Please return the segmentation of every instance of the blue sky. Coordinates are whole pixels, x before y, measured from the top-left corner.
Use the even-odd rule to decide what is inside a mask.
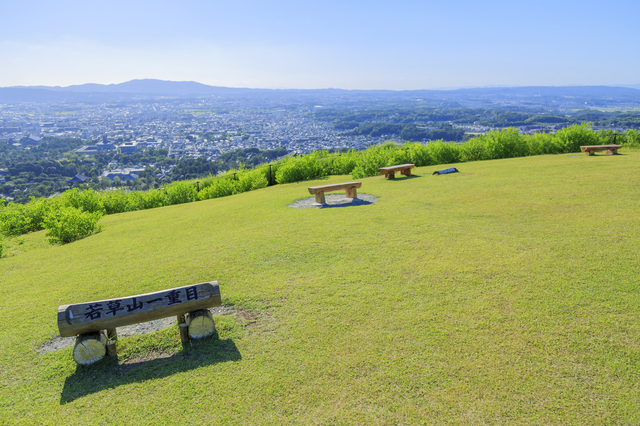
[[[491,86],[560,85],[615,85],[640,83],[640,24],[640,1],[460,1],[324,1],[320,2],[235,0],[231,1],[58,1],[0,0],[0,86],[29,85],[65,85],[89,83],[116,83],[142,78],[198,82],[219,86],[265,88],[422,89]]]

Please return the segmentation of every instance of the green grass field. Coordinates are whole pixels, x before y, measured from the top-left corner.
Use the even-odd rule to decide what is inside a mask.
[[[381,176],[363,179],[359,192],[378,196],[378,202],[367,206],[298,210],[286,205],[308,195],[307,186],[353,180],[348,176],[276,186],[224,198],[103,217],[103,232],[64,246],[49,246],[42,231],[4,241],[6,257],[1,259],[0,338],[0,424],[310,424],[640,424],[640,262],[640,152],[624,149],[619,156],[568,154],[459,164],[460,174],[431,176],[432,171],[451,166],[417,168],[418,177],[386,180]],[[57,334],[56,315],[58,305],[137,294],[211,280],[219,281],[224,303],[237,309],[233,315],[215,317],[219,336],[182,347],[176,328],[119,340],[119,359],[108,359],[89,367],[76,367],[69,348],[41,355],[37,349]]]

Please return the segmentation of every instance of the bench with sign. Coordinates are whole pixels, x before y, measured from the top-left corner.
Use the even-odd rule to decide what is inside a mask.
[[[411,169],[415,167],[415,164],[401,164],[403,165],[398,165],[386,167],[379,168],[379,173],[384,174],[385,178],[394,179],[396,171],[400,171],[402,175],[412,176]]]
[[[605,151],[609,154],[615,155],[619,149],[623,147],[620,145],[592,145],[588,146],[580,146],[581,151],[587,155],[594,155],[594,152],[599,151]]]
[[[164,318],[172,316],[177,316],[182,342],[187,343],[190,338],[199,338],[211,335],[215,332],[215,326],[211,315],[207,308],[221,305],[221,297],[217,281],[196,284],[150,293],[121,298],[96,301],[71,305],[63,305],[58,308],[58,326],[61,337],[77,337],[72,356],[78,364],[88,365],[100,360],[106,355],[116,355],[116,327],[120,327]]]
[[[315,196],[315,202],[321,204],[326,204],[324,193],[329,192],[340,191],[345,190],[347,198],[357,199],[357,193],[356,188],[361,188],[361,182],[349,182],[347,183],[343,183],[333,184],[311,187],[308,188],[309,193]]]

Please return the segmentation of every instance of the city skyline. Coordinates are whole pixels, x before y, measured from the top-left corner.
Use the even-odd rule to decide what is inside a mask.
[[[284,89],[318,89],[322,88],[407,90],[502,86],[639,85],[640,59],[632,54],[640,33],[632,18],[640,11],[640,5],[630,1],[611,1],[606,8],[594,1],[541,2],[518,4],[501,0],[481,4],[465,1],[441,3],[405,1],[398,3],[352,1],[347,4],[331,1],[313,5],[283,1],[266,4],[254,1],[227,3],[192,1],[178,5],[170,2],[111,2],[106,6],[68,0],[54,4],[41,1],[4,4],[0,36],[0,86],[64,86],[90,83],[111,84],[146,78],[175,81],[194,81],[213,86]]]

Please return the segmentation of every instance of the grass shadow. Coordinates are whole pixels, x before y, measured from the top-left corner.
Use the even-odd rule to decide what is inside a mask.
[[[424,176],[420,175],[417,175],[413,174],[408,176],[404,175],[397,176],[393,179],[390,179],[386,178],[384,179],[390,182],[402,182],[406,180],[410,180],[416,178],[420,178]]]
[[[170,376],[174,374],[191,370],[200,367],[225,362],[242,360],[241,354],[232,339],[219,340],[216,335],[193,343],[183,344],[183,348],[179,352],[165,356],[161,354],[153,359],[135,359],[120,363],[118,357],[107,357],[92,366],[77,366],[76,371],[66,379],[61,393],[60,404],[62,405],[91,394],[123,385]]]
[[[374,201],[363,200],[359,198],[355,198],[348,202],[349,201],[339,203],[331,204],[325,204],[314,207],[321,209],[346,207],[359,206],[369,205],[374,203]],[[344,199],[347,200],[349,199]]]

